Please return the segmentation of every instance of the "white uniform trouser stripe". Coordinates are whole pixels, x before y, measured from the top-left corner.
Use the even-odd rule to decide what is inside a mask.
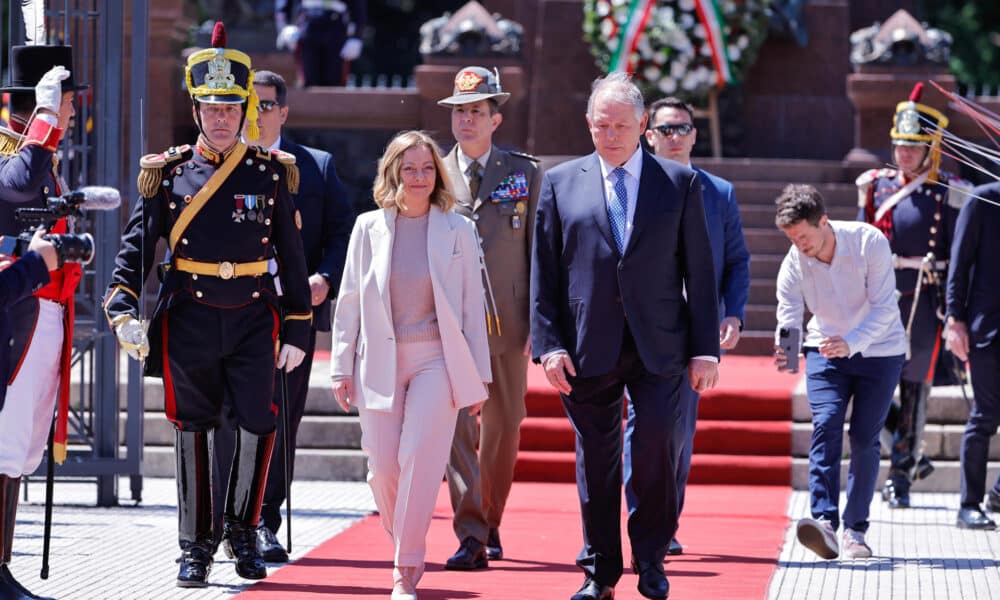
[[[63,340],[63,308],[60,304],[46,300],[39,300],[40,309],[35,331],[26,355],[17,376],[8,388],[4,407],[0,412],[0,473],[15,478],[31,473],[39,466],[47,442],[60,379],[59,362]]]

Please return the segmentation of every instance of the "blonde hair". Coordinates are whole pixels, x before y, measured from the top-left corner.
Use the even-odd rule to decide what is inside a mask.
[[[400,132],[391,140],[378,164],[378,171],[372,191],[375,203],[382,208],[396,207],[400,209],[405,209],[401,172],[403,155],[407,150],[422,146],[430,150],[436,171],[434,188],[431,193],[430,202],[444,211],[450,210],[454,204],[454,197],[450,190],[450,183],[446,174],[439,147],[426,132],[415,130]]]

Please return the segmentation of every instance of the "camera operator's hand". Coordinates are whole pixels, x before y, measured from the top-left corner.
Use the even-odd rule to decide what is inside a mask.
[[[149,344],[145,325],[142,322],[130,316],[115,326],[115,333],[121,346],[128,354],[131,358],[142,361],[149,353]]]
[[[58,261],[58,255],[55,246],[49,241],[44,239],[45,230],[41,228],[34,233],[28,249],[34,251],[41,255],[45,263],[47,270],[52,271],[57,270],[59,266]]]
[[[49,111],[53,115],[59,115],[61,106],[63,93],[61,82],[70,77],[70,72],[63,66],[58,65],[51,68],[41,79],[35,87],[35,102],[36,108],[40,111]]]

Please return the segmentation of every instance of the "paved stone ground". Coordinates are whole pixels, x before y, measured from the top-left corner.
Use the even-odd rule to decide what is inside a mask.
[[[50,577],[46,582],[39,579],[44,489],[41,483],[29,484],[29,500],[20,504],[12,570],[29,589],[65,600],[160,599],[229,599],[249,584],[235,575],[232,562],[219,553],[207,590],[182,590],[173,586],[176,573],[176,503],[173,479],[146,478],[142,504],[136,507],[129,498],[127,477],[120,482],[121,507],[94,508],[96,490],[91,483],[61,483],[57,486]],[[868,540],[876,555],[872,559],[823,561],[796,542],[793,526],[787,530],[777,569],[772,578],[768,597],[773,600],[895,599],[902,600],[985,600],[1000,597],[1000,532],[972,532],[957,529],[954,524],[958,495],[954,493],[914,493],[914,509],[890,511],[877,496],[873,502]],[[358,482],[294,482],[292,491],[295,502],[293,560],[360,520],[375,508],[368,486]],[[791,522],[808,515],[808,492],[793,492],[787,509]]]
[[[120,507],[96,509],[96,489],[93,483],[61,483],[56,484],[49,580],[39,580],[42,547],[44,484],[32,482],[29,486],[29,501],[20,503],[11,568],[21,583],[37,594],[51,595],[61,600],[164,599],[196,598],[200,600],[230,598],[251,583],[236,576],[232,560],[218,552],[207,590],[183,590],[174,586],[177,569],[174,559],[179,555],[176,537],[176,490],[173,479],[144,479],[142,504],[136,507],[130,498],[127,478],[122,478],[119,487]],[[365,482],[294,482],[292,490],[293,508],[293,559],[300,557],[322,542],[346,529],[374,510],[374,501]],[[269,565],[269,572],[274,572],[280,565]],[[284,544],[285,534],[283,529],[278,535]]]
[[[950,600],[986,600],[1000,598],[1000,533],[960,530],[954,525],[960,496],[956,493],[919,493],[913,495],[913,508],[890,510],[877,494],[872,504],[870,519],[871,526],[866,538],[874,553],[872,559],[824,561],[796,541],[794,526],[795,520],[809,515],[809,492],[793,492],[787,511],[792,524],[787,531],[777,570],[771,580],[769,598],[773,600],[893,599]],[[846,499],[842,493],[840,507],[844,506]]]

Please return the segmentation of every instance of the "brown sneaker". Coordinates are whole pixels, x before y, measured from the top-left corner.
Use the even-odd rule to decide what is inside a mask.
[[[855,559],[864,559],[871,558],[873,553],[870,547],[866,543],[864,533],[849,529],[845,529],[842,534],[842,541],[841,543],[842,553],[846,558]]]
[[[833,559],[838,557],[839,553],[836,535],[829,521],[825,519],[802,518],[797,522],[797,537],[800,543],[824,559]]]

